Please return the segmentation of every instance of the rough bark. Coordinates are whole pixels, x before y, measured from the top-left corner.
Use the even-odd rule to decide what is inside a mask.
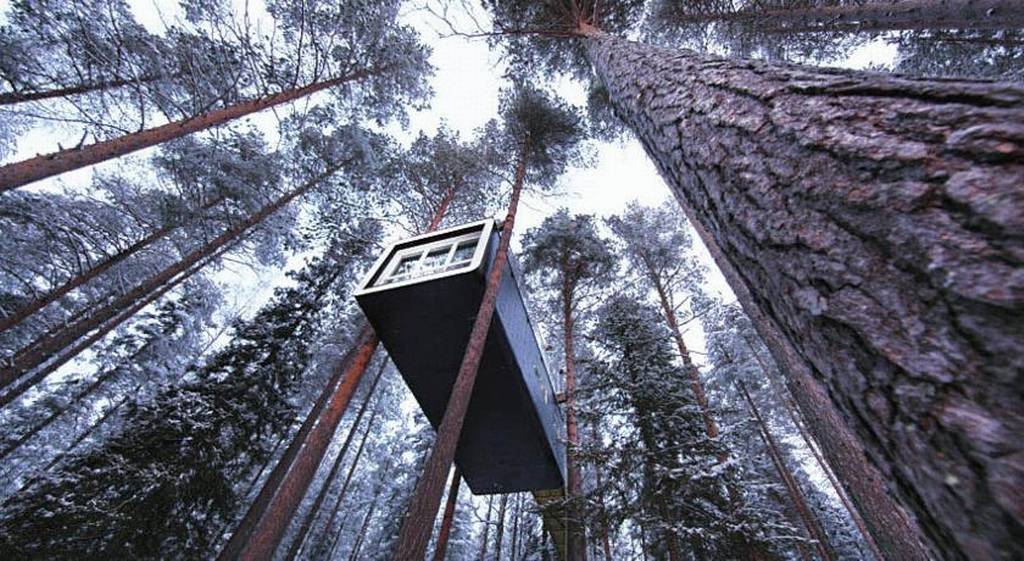
[[[0,373],[0,389],[7,387],[21,375],[49,361],[55,354],[72,345],[77,341],[133,305],[177,276],[245,234],[255,226],[287,205],[296,198],[303,195],[338,170],[341,166],[334,166],[330,170],[300,186],[261,209],[197,249],[184,256],[177,262],[144,281],[116,299],[93,313],[53,333],[42,335],[13,357],[11,364]],[[28,387],[22,384],[22,391]],[[128,317],[122,315],[122,321]]]
[[[461,479],[461,475],[457,467],[453,471],[451,484],[449,490],[445,508],[433,556],[433,561],[444,561],[445,557],[452,524],[458,500],[458,496]]]
[[[757,425],[770,457],[783,483],[785,488],[809,535],[815,542],[815,547],[822,560],[831,561],[835,558],[818,519],[808,506],[804,495],[791,471],[786,464],[783,456],[775,439],[742,381],[736,383]]]
[[[182,225],[172,223],[158,229],[141,239],[76,276],[17,310],[0,320],[0,334],[19,324],[33,314],[68,294],[72,291],[98,277],[114,266],[120,263],[168,235]],[[199,210],[208,210],[224,201],[224,197],[218,197],[199,206]]]
[[[759,31],[778,32],[833,32],[884,31],[924,29],[1008,29],[1024,27],[1024,6],[1016,0],[874,0],[868,2],[828,6],[780,9],[761,9],[755,7],[732,12],[708,13],[669,17],[672,22],[678,24],[707,23],[717,21],[755,26]]]
[[[268,108],[299,99],[308,95],[349,82],[356,81],[380,73],[380,69],[366,69],[329,80],[318,82],[265,97],[240,103],[195,117],[178,121],[78,148],[72,148],[10,164],[0,167],[0,193],[17,188],[36,181],[115,158],[224,123]]]
[[[381,361],[380,366],[354,419],[346,437],[327,474],[322,485],[309,509],[301,523],[285,557],[289,561],[294,560],[300,553],[309,531],[341,467],[343,460],[373,397],[377,386],[385,370],[388,361]],[[380,406],[376,406],[367,423],[367,430],[372,427]]]
[[[307,435],[282,481],[237,557],[242,560],[253,561],[271,558],[306,492],[330,444],[333,435],[379,343],[377,336],[370,330],[364,334],[351,363],[343,364],[345,372],[336,390],[326,404],[314,425]]]
[[[403,521],[393,559],[397,561],[423,558],[428,544],[448,473],[451,467],[482,357],[485,343],[492,321],[501,278],[507,263],[509,245],[526,171],[529,138],[525,140],[518,159],[508,211],[502,226],[496,256],[487,277],[486,287],[444,415],[437,431],[437,438],[417,485],[409,508]]]
[[[989,82],[917,80],[874,73],[819,69],[724,59],[650,47],[588,31],[588,54],[618,113],[634,131],[695,224],[787,376],[795,397],[882,549],[901,559],[924,559],[912,524],[894,507],[885,491],[915,514],[936,554],[946,559],[1008,559],[1024,555],[1024,544],[1015,538],[1024,528],[1024,421],[1020,372],[1024,371],[1024,236],[1024,91],[1019,86]],[[857,457],[862,442],[870,461]]]

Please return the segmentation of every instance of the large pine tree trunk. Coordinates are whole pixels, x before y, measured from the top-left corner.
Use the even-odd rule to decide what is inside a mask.
[[[502,227],[494,261],[487,275],[485,289],[443,417],[438,427],[436,441],[415,488],[414,495],[403,521],[393,557],[395,561],[424,558],[449,471],[453,463],[457,446],[483,355],[484,347],[494,314],[501,278],[507,264],[510,240],[526,173],[529,138],[525,138],[518,157],[510,201]]]
[[[378,345],[378,337],[370,330],[366,330],[351,362],[343,363],[344,371],[340,383],[325,405],[316,422],[306,436],[280,484],[273,495],[238,555],[238,559],[253,561],[271,558],[310,484],[331,441],[333,435]]]
[[[568,502],[567,509],[568,526],[566,546],[567,561],[587,561],[587,547],[583,522],[582,485],[578,457],[579,439],[575,397],[576,377],[576,365],[574,343],[574,327],[572,291],[567,281],[563,283],[561,299],[562,303],[563,345],[565,357],[565,402],[567,453],[567,488]],[[568,272],[563,272],[563,278],[568,278]]]
[[[103,307],[78,321],[56,331],[42,336],[20,351],[13,357],[11,364],[0,371],[0,389],[7,387],[23,374],[44,364],[62,350],[71,346],[77,341],[143,299],[169,281],[220,250],[287,205],[296,198],[303,195],[338,170],[341,166],[334,166],[324,174],[307,182],[271,203],[224,232],[217,237],[183,257],[177,262],[154,275]],[[20,387],[22,392],[29,387],[23,383]]]
[[[886,490],[915,515],[936,553],[947,559],[1020,557],[1024,552],[1019,536],[1024,518],[1024,422],[1020,374],[1024,369],[1024,236],[1024,90],[1012,85],[988,82],[916,80],[874,73],[806,68],[718,58],[636,44],[584,29],[590,58],[617,112],[635,133],[682,204],[789,379],[791,390],[881,547],[899,559],[924,559],[912,523],[901,515]],[[857,453],[862,441],[869,461]]]
[[[882,31],[924,29],[1007,29],[1024,27],[1024,6],[1017,0],[870,0],[862,3],[853,3],[834,6],[799,7],[784,9],[763,9],[755,7],[724,13],[702,13],[671,18],[674,23],[706,23],[714,21],[737,23],[754,26],[758,31],[781,32]]]
[[[354,72],[346,75],[281,92],[273,95],[239,103],[195,117],[178,121],[78,148],[73,148],[50,154],[39,156],[0,167],[0,192],[11,190],[39,180],[122,156],[212,127],[220,125],[235,119],[275,106],[302,98],[313,93],[380,73],[380,69],[368,69]]]

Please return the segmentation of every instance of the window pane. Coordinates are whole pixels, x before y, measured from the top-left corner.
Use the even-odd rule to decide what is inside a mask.
[[[464,261],[468,261],[472,258],[476,248],[477,240],[470,240],[466,241],[460,242],[456,248],[452,261],[454,263]]]
[[[450,246],[443,247],[431,250],[427,255],[424,261],[423,267],[421,271],[423,274],[427,274],[444,266],[447,260],[447,256],[450,249]]]
[[[415,268],[420,256],[418,255],[410,255],[402,258],[390,276],[394,277],[411,273]]]

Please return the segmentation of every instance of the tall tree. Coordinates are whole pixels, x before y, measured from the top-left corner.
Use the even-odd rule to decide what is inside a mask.
[[[295,412],[288,398],[298,386],[310,361],[312,344],[317,337],[319,319],[333,296],[332,289],[368,258],[366,241],[346,242],[296,275],[296,287],[279,290],[275,299],[250,321],[237,325],[235,339],[190,376],[187,384],[168,388],[150,401],[131,406],[122,422],[122,429],[102,446],[68,460],[55,475],[39,481],[5,505],[0,540],[12,559],[30,559],[45,554],[73,558],[125,557],[150,558],[162,556],[207,557],[215,532],[237,507],[238,478],[262,458],[290,424]]]
[[[485,289],[467,344],[466,350],[442,419],[438,427],[438,437],[417,486],[413,500],[404,519],[394,559],[416,559],[424,557],[449,470],[452,464],[478,371],[496,303],[499,286],[508,258],[508,250],[521,192],[527,182],[542,187],[551,186],[568,166],[580,159],[579,145],[584,132],[577,112],[565,103],[529,86],[519,86],[503,95],[500,110],[503,122],[501,128],[495,121],[488,124],[483,133],[493,139],[494,154],[506,158],[511,154],[515,154],[515,168],[508,211],[503,222],[495,258],[487,275]]]
[[[1021,222],[1021,141],[1015,130],[1024,120],[1024,91],[1013,85],[987,82],[918,80],[866,72],[826,70],[728,59],[643,45],[615,37],[640,17],[635,3],[610,5],[589,2],[489,3],[514,61],[532,68],[597,75],[616,113],[639,139],[680,202],[790,380],[790,388],[881,547],[904,559],[924,559],[919,529],[938,555],[954,559],[978,551],[997,557],[1021,551],[1012,538],[1021,524],[1020,505],[1011,489],[1019,479],[1021,419],[1014,411],[1021,394],[1011,383],[1024,343],[1014,319],[1024,306],[1020,282],[1019,241],[1011,234]],[[953,207],[933,204],[935,200],[955,201]]]
[[[686,303],[684,285],[697,286],[704,278],[699,264],[686,252],[693,244],[685,223],[676,211],[665,206],[658,208],[644,208],[633,202],[622,215],[610,218],[608,224],[625,247],[625,254],[631,265],[646,281],[654,291],[666,322],[676,344],[683,367],[689,378],[693,392],[701,409],[708,437],[714,440],[718,435],[718,426],[710,410],[703,381],[686,345],[678,317],[680,307]]]
[[[335,5],[326,9],[332,19],[320,22],[320,33],[314,35],[327,43],[318,46],[330,54],[327,60],[319,60],[304,84],[291,79],[270,93],[231,104],[221,108],[108,140],[0,166],[0,193],[32,182],[118,157],[177,138],[223,124],[241,117],[326,90],[333,90],[344,97],[357,96],[372,102],[372,115],[380,116],[399,111],[405,102],[418,98],[424,93],[421,81],[424,69],[428,68],[425,49],[419,44],[415,33],[397,23],[397,2],[376,2],[356,5]],[[327,25],[345,29],[349,37],[347,47],[332,48],[334,32],[321,28]],[[298,25],[290,20],[286,20],[287,25]]]
[[[615,261],[606,241],[597,232],[593,217],[588,215],[570,216],[566,209],[561,209],[535,229],[528,231],[524,239],[525,271],[551,294],[550,304],[560,321],[565,373],[565,393],[568,452],[567,467],[569,503],[569,518],[572,522],[569,534],[569,560],[585,559],[586,546],[583,535],[581,502],[582,488],[576,449],[580,444],[575,397],[577,377],[575,343],[577,332],[576,323],[579,319],[579,307],[588,291],[608,280],[608,275],[615,265]]]

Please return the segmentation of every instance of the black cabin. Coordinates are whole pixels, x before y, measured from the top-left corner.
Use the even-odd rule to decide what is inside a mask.
[[[484,220],[404,240],[388,247],[354,295],[435,430],[441,421],[485,287],[485,279],[497,250],[499,232],[493,220]],[[494,317],[456,454],[456,462],[474,495],[563,488],[565,477],[564,422],[521,291],[522,273],[511,255],[502,279]]]

